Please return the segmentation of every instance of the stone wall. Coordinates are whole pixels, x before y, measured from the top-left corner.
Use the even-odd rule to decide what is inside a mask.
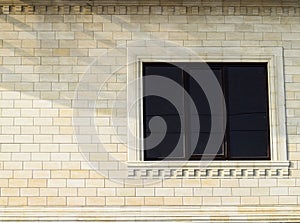
[[[219,220],[222,216],[224,221],[239,216],[246,218],[253,215],[266,213],[267,218],[296,220],[300,201],[300,136],[300,1],[257,1],[58,1],[2,1],[0,7],[0,144],[0,219],[35,218],[34,211],[27,214],[21,211],[31,210],[42,211],[44,207],[53,208],[51,213],[39,212],[41,216],[55,217],[55,208],[74,207],[73,211],[64,216],[84,216],[85,221],[98,212],[96,219],[122,219],[122,215],[135,216],[160,215],[169,220],[204,219]],[[224,47],[253,48],[282,47],[285,84],[285,103],[287,138],[287,148],[290,165],[289,174],[274,176],[268,173],[262,176],[196,177],[190,178],[180,177],[156,180],[130,179],[117,180],[123,172],[106,172],[112,168],[121,169],[127,158],[126,136],[127,132],[127,54],[130,47],[151,46],[152,42],[161,43],[161,48],[170,43],[182,48],[209,47],[215,51]],[[95,103],[86,107],[94,109],[93,118],[99,139],[106,149],[106,153],[99,153],[96,140],[89,138],[87,142],[96,146],[83,151],[77,143],[84,145],[85,140],[77,136],[83,132],[89,135],[89,128],[74,129],[74,119],[83,123],[91,121],[85,111],[74,107],[74,101],[80,104],[86,101],[84,95]],[[101,95],[88,91],[78,94],[78,86],[88,74],[90,83],[100,86]],[[86,153],[95,162],[96,167],[86,161]],[[86,212],[78,207],[92,208]],[[112,212],[121,206],[123,211]],[[16,211],[8,211],[13,207],[19,207]],[[287,214],[294,210],[295,216]],[[113,218],[104,213],[115,214]],[[220,215],[214,212],[221,209]]]

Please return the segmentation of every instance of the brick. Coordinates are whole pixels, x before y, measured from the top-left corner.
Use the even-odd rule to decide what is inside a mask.
[[[38,32],[38,36],[37,39],[42,40],[54,40],[55,38],[55,33],[53,32]]]
[[[282,34],[280,33],[264,33],[263,35],[263,39],[266,40],[270,41],[271,40],[281,40],[282,38]]]
[[[61,179],[65,178],[69,178],[70,176],[70,171],[66,170],[55,170],[51,171],[51,178],[59,178],[57,179],[61,178]]]
[[[194,196],[212,196],[212,188],[194,188]]]
[[[65,206],[67,204],[66,199],[66,197],[48,197],[47,200],[47,205],[52,206]]]
[[[11,162],[8,161],[4,163],[4,169],[7,170],[13,170],[22,169],[22,162],[18,161],[20,162],[15,161],[11,161]]]
[[[24,168],[32,168],[36,171],[33,171],[33,178],[50,178],[50,171],[46,170],[47,171],[43,170],[35,170],[38,169],[43,169],[41,168],[42,166],[40,162],[32,162],[31,161],[32,165],[26,165],[28,166]],[[30,179],[29,182],[28,184],[30,184]]]
[[[97,196],[105,196],[103,197],[108,196],[114,196],[116,195],[116,191],[115,188],[98,188],[97,191]]]
[[[240,31],[245,32],[253,32],[253,25],[251,24],[236,24],[235,27],[235,31],[238,32],[242,32]]]
[[[276,187],[274,188],[270,188],[270,195],[288,195],[288,188],[286,187]]]
[[[263,205],[271,205],[278,204],[279,200],[278,196],[262,196],[258,197],[260,198],[260,203]]]
[[[143,32],[147,32],[151,31],[154,32],[155,30],[155,32],[159,31],[159,24],[141,24],[140,26],[140,30]]]
[[[136,188],[136,196],[154,196],[154,188]]]
[[[9,197],[8,200],[8,205],[13,206],[26,206],[27,204],[27,198],[25,197]]]
[[[105,204],[105,198],[99,197],[87,197],[86,200],[86,205],[91,206],[104,206]]]
[[[20,195],[26,197],[24,196],[33,197],[39,196],[39,189],[37,188],[24,188],[20,189]]]
[[[125,200],[125,205],[139,206],[144,205],[144,201],[145,202],[143,197],[126,197]]]
[[[202,197],[183,197],[183,205],[201,205],[202,203]]]
[[[270,194],[270,189],[268,188],[263,188],[259,187],[261,188],[251,188],[251,193],[252,195],[261,196],[265,196]]]
[[[84,178],[89,178],[89,171],[83,170],[78,171],[80,170],[76,171],[71,171],[71,178],[79,178],[77,179]]]
[[[55,187],[53,188],[58,187],[66,187],[66,180],[64,179],[49,179],[47,183],[47,187]]]
[[[200,179],[183,179],[182,182],[182,187],[198,187],[202,184],[201,183]],[[179,183],[177,186],[177,187],[181,187]]]
[[[0,206],[7,206],[8,204],[8,198],[6,197],[0,197]]]
[[[258,180],[256,179],[240,179],[239,182],[240,186],[243,187],[258,187]]]
[[[275,187],[276,185],[276,179],[261,179],[259,182],[259,187]]]
[[[241,201],[241,198],[239,197],[222,197],[221,200],[222,205],[240,205]]]
[[[289,196],[279,196],[279,201],[278,203],[282,205],[293,205],[297,204],[297,197]]]
[[[182,202],[183,198],[181,197],[163,197],[164,201],[164,205],[176,205],[174,206],[178,205],[182,205],[183,204],[183,200]]]
[[[282,33],[282,39],[285,40],[299,40],[300,38],[299,39],[299,34],[297,33]]]
[[[272,32],[272,25],[266,24],[254,24],[254,32]]]
[[[67,187],[84,187],[84,180],[80,179],[67,179]]]
[[[31,206],[45,206],[47,202],[46,199],[46,197],[28,197],[28,205]]]
[[[33,22],[31,23],[40,22],[38,23],[44,22],[45,18],[45,16],[43,15],[26,15],[26,22],[31,22],[29,23]]]
[[[56,188],[40,188],[40,196],[54,197],[58,196],[58,189]],[[49,199],[48,197],[47,200]]]
[[[67,205],[70,206],[84,206],[85,204],[85,197],[67,197]]]
[[[125,201],[124,197],[107,197],[105,200],[105,204],[108,206],[117,206],[124,205]]]
[[[244,21],[244,17],[242,16],[227,16],[225,17],[225,21],[226,25],[228,23],[232,23],[234,24],[239,23],[243,23]]]
[[[20,187],[27,187],[28,183],[27,185],[27,180],[25,179],[9,179],[9,187],[12,187],[10,188],[15,187],[13,188]]]
[[[95,39],[98,40],[111,40],[113,36],[112,32],[95,32],[94,35]]]
[[[145,197],[145,205],[154,206],[162,206],[164,204],[163,197]]]
[[[219,197],[203,197],[203,205],[221,205],[221,198]]]
[[[175,188],[175,196],[193,196],[193,189],[191,188]]]
[[[186,32],[169,32],[169,39],[172,40],[186,40],[188,36]],[[134,39],[136,39],[136,36],[133,36]]]
[[[0,186],[1,188],[8,187],[8,179],[1,179],[0,182]]]
[[[174,193],[174,189],[168,188],[155,188],[155,196],[172,196],[176,195]]]
[[[289,190],[289,195],[296,195],[300,194],[300,191],[298,187],[290,187]]]
[[[53,49],[53,56],[70,56],[70,49],[62,48],[58,48],[60,49]]]
[[[6,40],[11,40],[18,39],[18,32],[1,32],[0,35],[0,39],[4,40],[8,39]]]
[[[250,188],[232,188],[232,195],[235,196],[250,196]]]
[[[117,196],[135,196],[136,193],[134,188],[117,188]]]
[[[201,183],[202,187],[219,187],[220,185],[220,180],[218,179],[201,179]]]
[[[232,195],[231,188],[213,188],[213,196],[230,196]]]
[[[96,196],[96,188],[79,188],[78,191],[78,196],[86,197],[95,196]]]
[[[19,39],[23,40],[22,39],[26,40],[31,39],[37,39],[37,32],[19,32]]]
[[[226,35],[226,40],[240,40],[244,39],[244,33],[242,32],[227,32]]]
[[[18,170],[14,171],[14,178],[32,178],[32,171],[26,170]]]
[[[241,198],[241,204],[244,205],[254,205],[252,206],[257,205],[259,204],[259,197],[250,197],[244,196],[242,197]]]
[[[17,188],[1,188],[1,195],[4,196],[10,197],[11,196],[19,196],[19,189]]]

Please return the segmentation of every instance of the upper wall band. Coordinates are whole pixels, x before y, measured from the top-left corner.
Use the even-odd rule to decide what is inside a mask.
[[[224,16],[228,15],[267,16],[300,16],[300,7],[284,6],[283,7],[277,6],[214,6],[216,7],[208,6],[162,6],[140,5],[104,5],[100,6],[84,5],[86,6],[78,5],[72,5],[74,6],[66,5],[62,6],[54,5],[0,5],[0,14],[10,14],[15,15],[22,14],[60,14],[64,15],[69,14],[79,14],[88,15],[92,14],[126,15],[197,15],[216,15]]]

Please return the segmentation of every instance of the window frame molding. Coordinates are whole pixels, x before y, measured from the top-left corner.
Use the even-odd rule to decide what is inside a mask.
[[[158,47],[158,50],[147,50],[147,46],[128,47],[128,71],[128,83],[139,80],[133,87],[128,88],[127,93],[127,108],[133,108],[128,113],[128,176],[133,177],[144,177],[148,178],[163,177],[203,177],[208,176],[212,177],[231,176],[288,176],[290,163],[287,156],[286,127],[285,95],[283,57],[283,47],[193,47],[189,48],[193,53],[180,56],[174,56],[175,48],[164,50],[165,54],[161,54],[161,48],[169,48],[162,46]],[[267,62],[268,74],[268,81],[270,145],[271,160],[261,160],[245,161],[241,160],[203,161],[143,161],[143,145],[139,138],[143,136],[142,119],[143,115],[142,102],[132,104],[142,95],[142,85],[141,81],[142,73],[142,62],[214,62],[218,63],[235,62],[254,62],[256,63]]]

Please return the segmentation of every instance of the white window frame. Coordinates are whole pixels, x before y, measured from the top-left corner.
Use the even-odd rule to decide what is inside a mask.
[[[270,139],[270,146],[271,160],[239,161],[233,161],[229,160],[223,161],[213,161],[209,162],[203,161],[144,161],[142,140],[137,140],[143,136],[142,127],[143,120],[142,101],[132,104],[142,95],[142,83],[139,81],[132,85],[128,89],[128,132],[128,166],[129,176],[136,177],[151,177],[151,178],[164,176],[183,177],[203,177],[208,176],[212,177],[229,176],[289,176],[289,163],[287,155],[286,132],[285,97],[284,82],[283,57],[283,49],[280,47],[199,47],[189,48],[190,53],[179,56],[174,56],[175,49],[159,46],[149,51],[146,46],[128,47],[128,83],[131,83],[142,78],[142,71],[141,67],[143,62],[248,62],[268,62],[268,85],[269,107]]]

